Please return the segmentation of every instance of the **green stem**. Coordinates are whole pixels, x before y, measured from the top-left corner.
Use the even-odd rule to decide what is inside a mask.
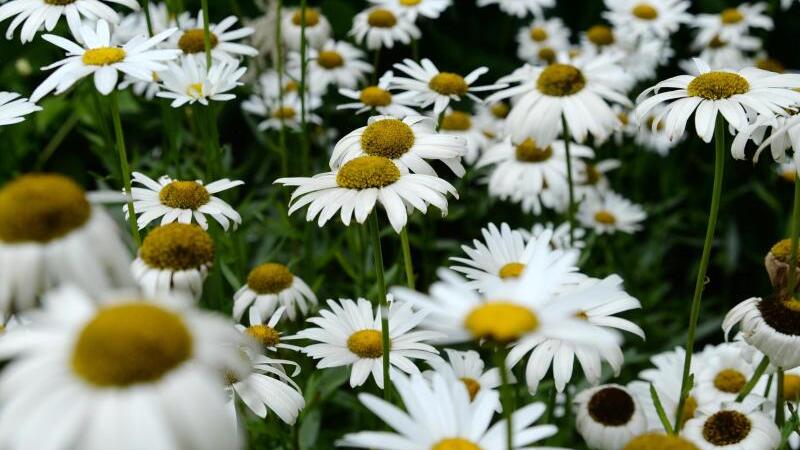
[[[762,376],[769,365],[769,358],[766,356],[764,356],[751,377],[739,393],[736,398],[736,402],[741,402],[754,388]]]
[[[388,316],[389,310],[386,294],[386,287],[383,258],[380,237],[380,229],[378,219],[378,213],[375,209],[370,215],[369,229],[372,243],[378,291],[378,302],[382,311],[381,325],[382,345],[382,357],[384,380],[384,399],[390,401],[391,383],[389,372],[390,345]]]
[[[435,131],[438,132],[440,131],[442,126],[446,111],[443,111],[438,115],[436,129]]]
[[[301,18],[301,36],[300,47],[301,69],[299,91],[301,106],[301,117],[302,149],[302,167],[303,173],[307,173],[308,169],[310,153],[306,112],[307,105],[306,104],[307,50],[306,27],[306,20],[307,0],[300,0]]]
[[[211,49],[211,42],[209,26],[209,13],[208,0],[201,0],[201,4],[203,20],[204,43],[206,59],[207,71],[211,68],[212,64]]]
[[[562,115],[563,140],[564,142],[567,167],[568,193],[568,200],[567,215],[569,226],[569,232],[570,244],[572,247],[574,240],[575,214],[574,181],[573,182],[572,164],[570,150],[570,143],[571,137],[569,128],[565,116]]]
[[[146,22],[147,29],[149,37],[153,37],[154,33],[152,24],[152,20],[149,5],[149,0],[142,0],[142,5]]]
[[[130,169],[128,164],[126,148],[119,109],[118,96],[116,89],[110,94],[111,106],[111,111],[117,149],[120,162],[121,175],[124,186],[129,216],[129,222],[132,234],[138,246],[142,244],[138,229],[137,218],[133,204],[131,184],[131,178]]]
[[[284,61],[282,31],[282,22],[280,19],[282,16],[282,0],[276,0],[276,19],[275,46],[277,54],[276,63],[276,69],[278,78],[279,98],[279,108],[283,110],[284,86],[283,81]],[[284,115],[280,113],[279,149],[281,157],[281,176],[284,177],[288,176],[288,158],[286,146],[286,128]]]
[[[779,428],[783,427],[785,421],[784,398],[784,371],[779,368],[777,374],[776,399],[776,403],[775,422]]]
[[[793,299],[797,285],[797,280],[796,271],[798,255],[798,234],[800,234],[800,177],[795,176],[794,188],[794,196],[792,217],[791,230],[790,268],[788,275],[788,293]]]
[[[36,170],[40,170],[58,148],[74,127],[76,126],[80,119],[80,114],[78,111],[74,111],[61,125],[46,146],[37,159],[35,166]]]
[[[720,206],[724,171],[725,145],[725,121],[721,114],[716,118],[715,139],[715,167],[712,196],[705,239],[694,291],[688,330],[680,396],[676,414],[675,432],[679,434],[683,419],[683,411],[688,391],[687,387],[689,380],[697,326],[701,305],[702,294],[706,279],[706,275]]]
[[[507,450],[513,450],[513,413],[511,405],[512,389],[507,368],[506,359],[506,349],[499,343],[494,351],[495,363],[500,373],[501,382],[500,391],[502,410],[506,428],[506,444]]]
[[[415,280],[413,268],[413,264],[410,247],[409,239],[407,230],[407,226],[401,230],[400,235],[401,244],[404,263],[407,284],[407,288],[414,289],[415,285]]]

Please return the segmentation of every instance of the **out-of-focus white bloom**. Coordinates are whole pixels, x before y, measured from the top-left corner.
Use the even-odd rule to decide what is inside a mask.
[[[319,49],[312,48],[308,50],[307,81],[310,90],[316,93],[324,94],[330,84],[337,88],[346,88],[351,89],[355,88],[365,79],[365,75],[373,70],[372,65],[364,61],[364,52],[344,41],[329,40]],[[301,63],[300,53],[289,53],[288,66],[288,71],[294,79],[300,79]]]
[[[119,16],[108,3],[122,5],[135,10],[139,10],[139,3],[134,0],[83,0],[61,1],[23,0],[11,0],[0,6],[0,21],[14,17],[6,32],[6,38],[11,40],[18,26],[22,25],[20,37],[22,43],[31,42],[39,30],[44,29],[49,32],[53,30],[62,16],[66,18],[67,24],[73,36],[81,42],[83,38],[81,28],[99,20],[116,24],[121,20]]]
[[[203,105],[208,105],[210,101],[228,101],[237,97],[229,91],[243,84],[239,81],[242,76],[247,71],[247,67],[239,67],[238,61],[215,63],[208,71],[203,59],[190,56],[181,58],[181,64],[168,63],[167,70],[157,73],[162,82],[163,90],[158,93],[158,97],[172,99],[171,107],[178,108],[186,104],[199,103]]]
[[[452,0],[369,0],[371,3],[388,8],[397,10],[402,15],[407,15],[413,22],[420,16],[431,19],[437,19],[441,14],[445,10],[452,4]]]
[[[409,116],[419,115],[417,111],[409,106],[415,105],[411,100],[396,96],[390,90],[393,73],[389,70],[380,79],[377,85],[367,86],[359,91],[345,88],[339,89],[339,93],[348,98],[357,101],[349,103],[339,104],[336,109],[356,109],[356,114],[361,114],[366,112],[375,111],[382,115],[393,116],[402,119]]]
[[[263,118],[259,125],[260,131],[269,129],[278,130],[285,126],[289,129],[300,130],[302,123],[302,105],[300,97],[296,92],[289,92],[282,98],[263,92],[259,95],[253,95],[242,103],[242,109],[247,112]],[[321,98],[310,94],[306,100],[306,123],[321,123],[322,118],[312,112],[323,104]]]
[[[356,15],[353,20],[353,26],[349,33],[359,43],[363,43],[369,50],[376,50],[382,48],[392,48],[397,41],[406,45],[410,43],[412,39],[418,39],[422,36],[420,30],[408,16],[393,12],[393,10],[379,6],[375,6]]]
[[[767,7],[765,1],[753,4],[744,3],[735,7],[727,8],[718,14],[699,14],[694,19],[694,27],[698,28],[698,33],[696,41],[707,45],[716,39],[726,42],[735,42],[742,38],[749,38],[751,29],[758,29],[771,30],[774,24],[772,19],[764,13]]]
[[[641,222],[647,217],[645,212],[640,205],[635,204],[616,193],[609,191],[593,195],[586,196],[580,206],[577,217],[583,226],[594,231],[598,234],[610,234],[621,232],[630,234],[634,233],[642,228]]]
[[[255,29],[245,27],[234,30],[229,30],[238,22],[236,16],[229,16],[217,24],[209,23],[209,36],[212,58],[217,61],[232,63],[244,56],[255,56],[259,53],[255,48],[237,41],[253,34]],[[202,12],[198,12],[196,19],[180,21],[181,31],[173,35],[170,42],[173,47],[178,48],[186,55],[204,58],[205,48],[204,22]]]
[[[604,13],[604,17],[610,21],[620,33],[637,37],[655,37],[663,39],[668,37],[679,29],[682,24],[691,22],[692,17],[687,11],[690,6],[690,2],[685,0],[605,0],[605,5],[610,10]]]
[[[319,48],[331,38],[332,30],[331,26],[327,18],[316,8],[307,8],[305,12],[305,32],[307,44],[311,48]],[[300,52],[302,24],[303,15],[301,8],[296,8],[290,9],[284,13],[281,25],[281,29],[284,43],[289,50]]]
[[[477,161],[483,151],[489,144],[489,139],[482,129],[478,127],[474,120],[474,116],[467,112],[462,111],[458,111],[448,108],[442,117],[439,129],[439,133],[449,135],[458,136],[462,138],[466,141],[466,152],[463,158],[464,162],[471,165]]]
[[[523,18],[531,14],[538,18],[544,17],[544,9],[555,6],[555,0],[478,0],[476,4],[480,7],[497,4],[501,11],[507,14],[521,18]]]
[[[517,53],[518,57],[523,60],[532,64],[548,64],[556,60],[556,54],[569,50],[569,45],[570,31],[559,18],[545,19],[537,18],[528,26],[520,29],[517,35],[518,48]]]
[[[10,125],[24,121],[24,116],[43,109],[39,106],[16,93],[0,91],[0,126]]]

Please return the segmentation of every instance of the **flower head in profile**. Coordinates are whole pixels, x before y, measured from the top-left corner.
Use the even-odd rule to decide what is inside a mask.
[[[558,54],[568,50],[570,45],[570,32],[561,19],[557,18],[553,18],[545,20],[541,18],[537,18],[527,26],[520,29],[517,34],[517,39],[518,47],[517,54],[519,58],[532,64],[548,64],[555,61]]]
[[[253,317],[253,310],[257,311],[260,317],[275,317],[277,309],[284,309],[289,320],[295,321],[300,315],[308,314],[311,306],[317,305],[317,297],[305,281],[290,271],[288,267],[282,264],[273,262],[265,262],[252,269],[248,275],[246,282],[234,295],[233,317],[237,320],[241,319],[245,311],[249,311],[249,317]]]
[[[395,9],[388,8],[378,5],[361,12],[354,17],[352,27],[349,33],[359,43],[363,43],[368,49],[373,50],[384,48],[394,48],[396,41],[406,45],[414,39],[418,39],[422,36],[420,30],[409,16],[400,13]]]
[[[209,71],[202,58],[190,57],[180,57],[180,64],[168,63],[167,69],[158,73],[161,83],[162,89],[157,95],[158,97],[170,99],[172,108],[178,108],[186,104],[200,103],[202,105],[208,105],[210,101],[228,101],[237,97],[230,91],[243,84],[239,81],[246,71],[247,67],[240,67],[238,60],[215,63]]]
[[[331,39],[318,49],[310,48],[307,53],[307,77],[310,90],[321,95],[325,93],[329,87],[354,89],[365,79],[365,75],[373,70],[372,65],[364,61],[364,52],[351,44],[344,41],[335,41]],[[300,79],[300,74],[302,67],[300,53],[293,52],[288,55],[288,72],[295,79]]]
[[[0,91],[0,126],[10,125],[24,121],[24,116],[43,109],[34,103],[16,93],[12,92]]]
[[[242,109],[247,112],[263,119],[258,125],[260,130],[279,130],[283,128],[300,131],[302,123],[302,104],[300,96],[297,92],[286,92],[282,98],[263,89],[258,93],[251,96],[246,100],[242,102]],[[321,116],[312,112],[322,106],[322,99],[318,96],[311,94],[306,96],[306,122],[317,124],[322,122]]]
[[[339,94],[355,101],[350,103],[345,103],[337,105],[337,109],[355,109],[357,114],[361,114],[374,111],[382,115],[392,116],[402,119],[408,116],[412,116],[419,115],[417,111],[410,106],[416,106],[412,100],[399,97],[390,91],[391,83],[393,76],[392,71],[388,71],[381,77],[376,85],[370,85],[358,90],[343,88],[339,89]]]
[[[406,16],[414,22],[420,16],[430,19],[437,19],[443,11],[450,7],[453,2],[452,0],[368,0],[373,4],[398,11],[402,15]]]
[[[634,203],[614,192],[608,191],[591,195],[587,195],[579,207],[578,219],[585,228],[592,230],[599,234],[612,234],[618,232],[633,234],[642,228],[641,224],[647,217],[646,213],[640,205]]]
[[[237,41],[254,34],[254,29],[247,27],[231,30],[238,20],[235,16],[229,16],[217,24],[209,23],[209,42],[211,49],[211,56],[216,61],[232,62],[244,56],[252,57],[258,55],[258,49]],[[202,12],[198,12],[196,19],[183,20],[180,24],[181,28],[180,32],[174,34],[171,38],[170,43],[174,48],[179,48],[185,56],[198,56],[204,58],[205,48],[204,22]]]

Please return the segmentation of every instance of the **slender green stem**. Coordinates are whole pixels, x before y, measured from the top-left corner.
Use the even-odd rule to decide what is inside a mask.
[[[35,164],[35,169],[40,170],[49,159],[80,120],[80,111],[74,111],[61,125],[40,154]]]
[[[306,24],[307,0],[300,0],[301,18],[301,30],[300,51],[301,67],[299,91],[301,106],[301,117],[302,149],[302,167],[303,173],[307,173],[309,169],[309,159],[310,155],[307,118],[306,112],[307,106],[306,102],[307,96],[306,90],[307,72],[307,49]]]
[[[765,371],[769,365],[769,358],[766,356],[764,356],[751,377],[739,393],[736,398],[736,402],[740,402],[751,392],[758,382],[763,375]]]
[[[500,391],[503,417],[505,421],[506,435],[506,444],[507,450],[513,450],[513,420],[511,384],[506,362],[507,352],[505,348],[499,343],[494,350],[495,363],[500,373],[501,382]]]
[[[571,135],[565,116],[562,115],[563,140],[564,142],[567,167],[568,193],[568,200],[567,215],[569,226],[569,231],[570,245],[573,245],[574,239],[575,215],[575,209],[574,186],[570,148]]]
[[[276,0],[276,26],[275,37],[276,61],[276,68],[278,80],[279,98],[278,96],[279,108],[283,110],[284,86],[283,80],[284,64],[284,58],[282,32],[282,22],[280,19],[282,16],[282,0]],[[288,176],[288,157],[286,145],[286,128],[284,115],[280,114],[279,148],[281,157],[281,176],[284,177]]]
[[[800,233],[800,177],[795,176],[795,185],[791,229],[791,239],[790,262],[790,267],[788,275],[788,294],[793,298],[795,294],[797,283],[796,271],[798,255],[798,236]]]
[[[151,38],[154,34],[152,22],[151,14],[149,5],[150,5],[149,0],[142,0],[142,5],[144,12],[148,34]]]
[[[208,0],[201,0],[201,4],[203,20],[204,44],[205,49],[206,61],[207,69],[210,69],[212,65],[211,48],[211,40],[209,26],[209,13]]]
[[[120,164],[121,174],[126,196],[127,205],[129,216],[129,222],[132,234],[138,246],[141,244],[136,215],[133,203],[131,184],[131,176],[127,158],[127,154],[119,108],[117,91],[114,89],[110,95],[111,111],[116,143]]]
[[[407,284],[407,288],[414,289],[415,285],[415,280],[413,268],[413,264],[408,234],[406,225],[401,231],[400,235],[402,251],[404,263]]]
[[[783,427],[785,420],[784,397],[784,370],[779,368],[777,373],[776,388],[776,401],[775,422],[779,428]]]
[[[382,311],[381,325],[382,343],[382,357],[384,380],[384,399],[389,401],[391,393],[391,381],[389,373],[390,344],[389,335],[388,310],[389,308],[386,295],[386,287],[383,258],[380,237],[380,230],[377,209],[370,214],[370,222],[369,226],[373,250],[378,292],[378,302]]]
[[[706,281],[706,275],[720,206],[724,171],[725,145],[725,121],[721,114],[717,118],[715,132],[715,167],[712,196],[705,239],[694,291],[688,330],[680,396],[676,414],[675,432],[679,434],[683,421],[683,411],[688,393],[687,386],[690,376],[691,363],[694,347],[696,330],[700,312],[703,289]]]

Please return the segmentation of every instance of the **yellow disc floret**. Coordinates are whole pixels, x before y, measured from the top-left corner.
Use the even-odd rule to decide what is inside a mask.
[[[340,168],[337,174],[336,179],[337,184],[341,187],[351,189],[357,189],[378,188],[387,186],[394,183],[399,179],[401,174],[399,169],[390,159],[379,156],[361,156],[346,163]]]
[[[442,119],[440,130],[458,131],[466,131],[471,129],[472,125],[472,119],[470,114],[459,111],[453,111],[450,113],[445,115]]]
[[[260,295],[271,294],[276,294],[290,287],[293,282],[294,276],[285,265],[277,263],[264,263],[254,268],[249,274],[247,280],[247,284],[250,289]]]
[[[784,396],[787,400],[792,401],[796,401],[800,400],[800,376],[788,373],[784,375]]]
[[[32,174],[21,176],[5,185],[0,191],[0,241],[8,243],[33,242],[44,243],[62,237],[84,225],[91,215],[91,207],[85,196],[84,192],[75,182],[64,176],[52,174]]]
[[[729,98],[733,96],[747,93],[750,89],[749,82],[742,76],[731,72],[713,71],[699,75],[690,82],[687,88],[688,96],[699,97],[709,100],[717,100]]]
[[[44,0],[46,4],[60,6],[65,6],[73,3],[78,0]]]
[[[79,335],[71,356],[71,368],[80,378],[93,385],[104,387],[125,387],[133,384],[155,382],[190,358],[193,350],[192,336],[182,318],[176,314],[161,307],[145,303],[130,303],[103,308],[98,311],[94,318],[85,325]]]
[[[370,86],[365,88],[360,92],[359,99],[365,106],[374,107],[381,107],[390,105],[392,101],[392,94],[388,91],[377,86]]]
[[[163,187],[159,193],[159,198],[161,203],[172,208],[189,209],[197,209],[206,204],[210,199],[210,195],[204,186],[197,182],[193,181],[179,181],[175,180]]]
[[[406,7],[415,6],[421,3],[422,0],[399,0],[399,3],[403,6],[408,6]]]
[[[308,27],[313,27],[317,25],[320,21],[321,16],[318,10],[313,8],[307,8],[305,11],[305,25]],[[292,17],[292,23],[297,26],[301,26],[303,17],[302,10],[298,8],[294,13]]]
[[[408,151],[414,145],[415,139],[415,135],[411,127],[402,121],[397,119],[386,119],[373,122],[366,127],[360,139],[360,144],[362,149],[366,154],[374,156],[379,156],[391,159],[395,159],[400,157]]]
[[[330,50],[324,50],[320,51],[317,57],[317,63],[322,67],[329,70],[340,67],[344,66],[344,59],[340,53],[336,51]]]
[[[537,87],[539,91],[546,95],[560,97],[573,95],[581,91],[586,86],[586,80],[582,72],[577,68],[571,65],[565,64],[551,64],[542,71],[537,81]]]
[[[508,104],[502,102],[493,103],[490,110],[493,116],[501,119],[506,118],[510,110]]]
[[[724,369],[716,375],[713,381],[715,387],[722,392],[731,393],[739,393],[747,382],[747,377],[736,369]]]
[[[448,438],[440,441],[433,446],[430,450],[482,450],[479,446],[472,442],[468,440],[461,438]]]
[[[520,144],[516,146],[515,153],[517,161],[535,163],[543,162],[551,158],[553,154],[553,149],[549,146],[545,148],[539,148],[534,140],[530,138],[528,138]]]
[[[703,426],[703,436],[705,440],[717,446],[724,446],[736,444],[745,439],[750,433],[752,426],[750,419],[742,413],[732,410],[723,410],[713,415],[706,420]]]
[[[372,27],[379,28],[390,28],[394,27],[397,23],[397,19],[395,15],[391,11],[382,8],[378,8],[373,10],[368,14],[367,19],[368,24]]]
[[[555,61],[557,56],[556,52],[553,48],[549,47],[543,47],[539,49],[538,54],[539,59],[543,60],[549,64],[551,64]]]
[[[472,334],[476,338],[480,339],[484,338],[503,343],[512,342],[525,334],[538,328],[539,322],[535,313],[529,309],[519,305],[508,302],[501,301],[486,303],[475,308],[465,318],[465,326]]]
[[[433,76],[429,82],[429,87],[434,91],[442,95],[451,96],[451,95],[460,96],[464,95],[467,93],[469,86],[463,77],[458,74],[447,72],[441,72],[434,76]]]
[[[613,32],[611,28],[605,25],[595,25],[588,29],[586,33],[586,36],[589,41],[595,45],[600,47],[607,46],[613,44],[615,40]]]
[[[744,15],[736,8],[725,8],[720,14],[720,18],[723,24],[735,24],[740,22],[744,19]]]
[[[616,217],[610,212],[606,210],[600,210],[595,213],[594,218],[596,222],[601,224],[608,225],[614,225],[616,222]]]
[[[694,444],[678,436],[667,435],[652,433],[637,436],[627,443],[623,450],[700,450]]]
[[[536,42],[542,42],[548,39],[548,32],[544,27],[536,26],[530,28],[529,35],[532,40]]]
[[[631,11],[634,16],[640,19],[645,20],[655,20],[658,16],[658,10],[651,5],[647,3],[639,3]]]
[[[280,334],[273,328],[262,324],[258,324],[249,327],[245,330],[246,334],[265,347],[272,347],[276,345],[280,342]]]
[[[191,224],[171,223],[152,230],[143,241],[139,254],[140,258],[150,267],[178,271],[198,268],[213,262],[214,254],[214,245],[210,235],[198,226]]]
[[[181,36],[178,42],[178,46],[184,53],[189,54],[201,53],[205,51],[205,43],[204,30],[200,28],[186,30]],[[209,44],[212,49],[216,47],[218,43],[218,38],[215,34],[210,32],[209,35]]]
[[[505,264],[501,267],[498,274],[502,279],[515,278],[519,277],[523,272],[526,266],[525,264],[517,262],[513,262]]]
[[[479,382],[473,378],[465,377],[459,378],[464,384],[467,389],[470,399],[470,400],[474,400],[474,399],[480,390],[481,387]]]
[[[273,109],[272,116],[277,119],[281,119],[286,120],[292,119],[296,116],[297,112],[294,108],[287,106],[284,106]]]
[[[370,329],[364,329],[354,333],[347,339],[347,346],[350,351],[361,358],[371,358],[373,359],[382,357],[383,353],[382,339],[382,335],[381,331]]]
[[[112,47],[100,47],[98,48],[87,49],[82,56],[82,61],[85,65],[100,66],[104,66],[120,62],[124,60],[126,56],[126,52],[122,48]]]

